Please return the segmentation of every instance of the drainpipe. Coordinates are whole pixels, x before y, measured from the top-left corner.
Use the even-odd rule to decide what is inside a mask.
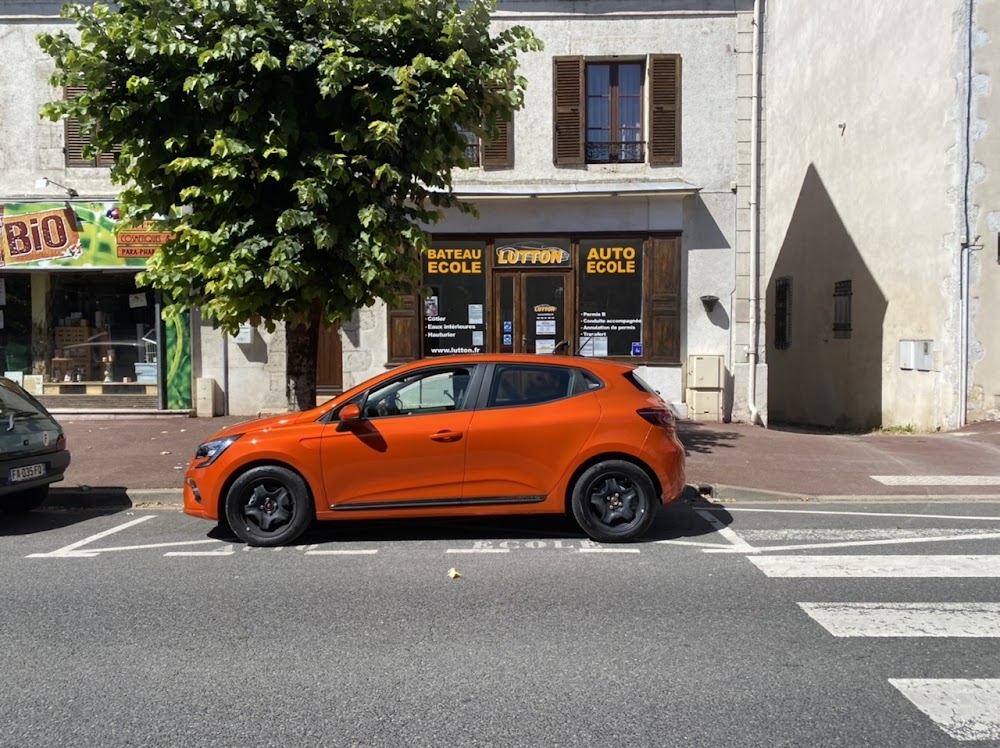
[[[960,306],[959,375],[959,402],[958,427],[967,426],[969,359],[970,277],[970,253],[977,241],[971,236],[970,205],[971,134],[973,70],[973,29],[975,0],[968,0],[965,83],[964,162],[963,209],[964,233],[960,242]]]
[[[750,279],[749,302],[749,336],[748,359],[749,367],[748,390],[748,404],[751,424],[758,425],[761,421],[756,402],[756,381],[759,342],[758,325],[759,281],[759,196],[760,186],[759,181],[760,93],[761,57],[760,42],[763,26],[763,0],[755,0],[753,18],[751,120],[751,153],[749,198],[750,226]]]

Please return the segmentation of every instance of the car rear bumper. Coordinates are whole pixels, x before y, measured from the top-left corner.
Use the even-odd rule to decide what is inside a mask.
[[[14,494],[63,480],[64,474],[70,463],[70,454],[68,450],[59,450],[0,460],[0,496]],[[40,476],[23,480],[12,480],[12,470],[35,465],[44,465],[44,473]]]

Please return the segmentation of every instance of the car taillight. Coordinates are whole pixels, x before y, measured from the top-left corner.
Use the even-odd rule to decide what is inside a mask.
[[[657,426],[673,428],[675,425],[675,419],[672,411],[667,408],[644,408],[637,410],[637,414],[650,423]]]
[[[59,434],[56,441],[56,449],[66,449],[66,439],[63,434]]]

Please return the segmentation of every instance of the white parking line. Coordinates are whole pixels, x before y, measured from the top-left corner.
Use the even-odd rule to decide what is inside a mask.
[[[1000,516],[945,515],[883,512],[873,512],[838,510],[794,509],[759,508],[755,507],[732,507],[727,505],[708,508],[701,511],[749,512],[830,515],[859,516],[872,517],[895,518],[938,519],[956,520],[985,521],[996,522],[1000,521]]]
[[[306,555],[373,555],[378,553],[378,549],[335,549],[333,550],[309,550],[305,551]]]
[[[888,679],[890,683],[953,738],[964,741],[1000,740],[1000,679]]]
[[[76,549],[98,540],[136,525],[153,518],[156,515],[148,515],[125,523],[96,534],[52,552],[36,554],[30,554],[27,558],[80,558],[95,557],[99,554],[100,550],[77,551]]]
[[[447,549],[446,554],[474,554],[481,553],[485,554],[494,553],[509,553],[510,549],[506,548],[465,548],[461,549]]]
[[[640,553],[640,549],[634,548],[592,548],[585,547],[577,549],[581,553],[629,553],[636,554]]]
[[[798,603],[802,609],[834,636],[839,637],[939,637],[994,638],[1000,637],[1000,603]]]

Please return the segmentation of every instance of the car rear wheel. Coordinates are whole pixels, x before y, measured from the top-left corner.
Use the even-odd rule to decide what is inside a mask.
[[[49,485],[44,485],[18,493],[0,497],[0,511],[7,513],[24,513],[37,508],[43,504],[47,497],[49,492]]]
[[[225,516],[230,528],[236,536],[251,546],[276,546],[291,543],[305,531],[314,519],[313,503],[306,483],[297,473],[279,466],[262,466],[251,469],[239,476],[228,491],[225,503]]]
[[[645,534],[653,523],[657,506],[655,488],[646,473],[634,464],[621,460],[608,460],[593,465],[581,475],[574,486],[571,503],[573,514],[577,522],[587,535],[598,542],[623,542],[633,540]]]

